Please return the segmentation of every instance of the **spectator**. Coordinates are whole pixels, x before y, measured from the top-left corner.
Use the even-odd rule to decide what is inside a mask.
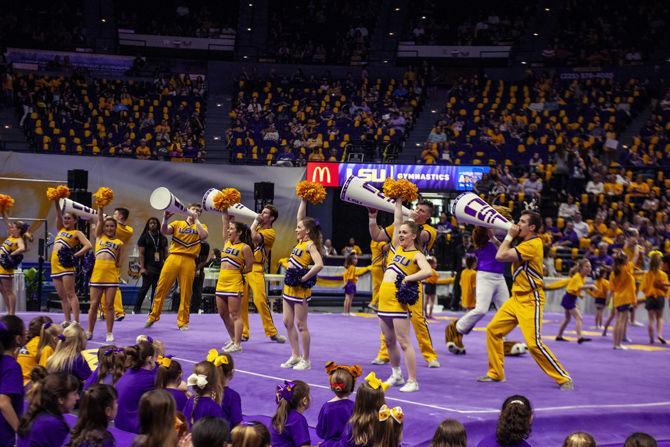
[[[542,180],[538,176],[536,172],[532,172],[527,180],[522,185],[524,193],[530,198],[540,199],[541,194],[543,187]]]
[[[594,438],[589,434],[585,432],[576,432],[567,436],[563,443],[563,447],[596,447],[596,443]]]
[[[574,223],[572,220],[568,220],[562,236],[559,240],[554,243],[554,245],[560,247],[573,248],[579,246],[579,238],[577,234],[574,229]]]
[[[592,178],[592,179],[587,182],[586,189],[586,193],[595,195],[599,195],[604,193],[604,184],[599,174],[595,173]]]
[[[558,216],[568,219],[574,219],[575,214],[580,213],[579,206],[575,202],[575,200],[573,196],[569,194],[567,197],[566,202],[560,204],[558,211]]]
[[[582,215],[579,211],[574,214],[573,222],[574,224],[574,229],[580,239],[585,238],[589,236],[589,225],[582,220]]]
[[[495,183],[491,179],[489,173],[483,173],[481,179],[475,183],[474,189],[477,194],[483,194],[488,195]]]
[[[637,432],[630,435],[626,440],[623,447],[657,447],[658,445],[656,440],[651,436],[645,433]]]
[[[324,256],[334,256],[338,255],[336,250],[333,246],[332,241],[331,239],[327,239],[324,241],[323,248],[323,252]]]
[[[532,408],[530,402],[525,396],[518,395],[514,395],[507,398],[503,404],[497,425],[496,434],[488,436],[478,443],[477,447],[530,447],[530,445],[526,440],[530,434],[532,426]]]
[[[283,166],[290,167],[294,165],[296,158],[289,146],[283,146],[283,152],[277,157],[276,166]]]
[[[145,160],[151,158],[151,149],[147,146],[146,141],[147,140],[142,139],[139,146],[135,149],[136,158],[143,160]]]
[[[444,144],[447,140],[447,136],[444,132],[442,126],[437,125],[433,128],[430,133],[427,140],[429,144],[430,143]]]
[[[362,255],[362,251],[360,247],[356,244],[356,242],[354,238],[350,238],[348,241],[347,245],[342,249],[341,254],[346,257],[347,256],[352,253],[354,253],[360,256]]]

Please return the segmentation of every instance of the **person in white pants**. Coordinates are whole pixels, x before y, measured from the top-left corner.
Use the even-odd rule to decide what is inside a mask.
[[[495,260],[495,256],[500,242],[496,239],[492,231],[482,227],[476,227],[473,233],[473,242],[476,248],[475,253],[478,260],[475,291],[475,307],[458,320],[451,323],[446,330],[447,349],[454,354],[465,354],[465,349],[461,336],[469,334],[477,323],[485,316],[493,300],[498,310],[509,297],[509,291],[504,276],[505,264]]]

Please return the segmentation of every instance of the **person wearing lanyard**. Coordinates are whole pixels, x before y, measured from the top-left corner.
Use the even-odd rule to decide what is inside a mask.
[[[133,313],[140,313],[143,301],[149,289],[152,288],[151,297],[152,304],[156,288],[161,269],[166,258],[167,238],[159,232],[160,223],[157,218],[151,217],[147,222],[143,231],[138,241],[140,270],[142,277],[142,284],[138,294]]]

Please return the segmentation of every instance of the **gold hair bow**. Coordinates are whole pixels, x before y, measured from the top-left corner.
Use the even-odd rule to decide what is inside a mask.
[[[207,358],[206,360],[212,363],[217,367],[226,364],[226,366],[229,362],[228,357],[224,355],[220,355],[218,351],[215,349],[211,349],[208,353]]]
[[[378,389],[381,387],[383,391],[385,391],[389,388],[389,384],[378,379],[374,371],[372,372],[371,372],[365,377],[365,381],[374,389]]]
[[[341,369],[346,371],[353,376],[354,380],[362,375],[362,368],[358,365],[340,365],[332,361],[326,362],[325,369],[326,373],[330,375],[336,371],[336,370]]]
[[[398,406],[390,408],[385,404],[380,408],[378,416],[379,421],[385,421],[392,417],[397,423],[402,424],[404,415],[402,408]]]
[[[172,361],[170,357],[162,356],[158,356],[157,360],[157,364],[165,368],[170,368]]]

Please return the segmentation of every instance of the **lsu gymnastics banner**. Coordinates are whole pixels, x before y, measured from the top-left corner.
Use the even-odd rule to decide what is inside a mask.
[[[161,219],[162,213],[151,208],[149,200],[152,191],[159,186],[165,186],[185,203],[200,202],[204,193],[210,188],[235,187],[241,192],[242,203],[251,209],[255,209],[254,194],[254,183],[263,181],[275,183],[275,194],[274,205],[279,209],[279,217],[274,226],[278,235],[272,251],[273,266],[281,258],[288,256],[295,242],[296,215],[299,202],[295,195],[295,184],[304,178],[305,168],[281,168],[262,166],[218,165],[183,163],[115,158],[0,152],[0,193],[10,194],[17,202],[10,212],[10,217],[39,218],[47,219],[47,230],[52,235],[56,234],[54,204],[48,201],[45,194],[47,187],[67,183],[67,171],[74,169],[87,170],[89,181],[88,190],[92,192],[101,186],[109,186],[114,192],[114,200],[106,210],[109,214],[116,207],[124,207],[130,210],[129,224],[134,228],[134,234],[127,247],[125,257],[137,252],[137,241],[149,217]],[[222,228],[221,215],[217,213],[203,213],[202,220],[209,228],[208,242],[211,248],[222,248]],[[30,246],[25,261],[33,262],[37,260],[37,239],[44,236],[44,228],[39,223],[30,227],[36,239]],[[5,238],[5,230],[0,230],[0,239]],[[123,267],[122,274],[125,278],[127,268]],[[176,215],[172,220],[182,218]],[[129,265],[125,260],[123,266]]]
[[[462,166],[428,165],[378,164],[349,163],[308,162],[306,180],[320,183],[327,187],[337,187],[343,185],[349,176],[354,175],[369,183],[381,185],[386,178],[401,179],[407,179],[416,184],[420,190],[449,191],[469,191],[474,189],[474,183],[482,178],[482,174],[490,172],[490,166]]]

